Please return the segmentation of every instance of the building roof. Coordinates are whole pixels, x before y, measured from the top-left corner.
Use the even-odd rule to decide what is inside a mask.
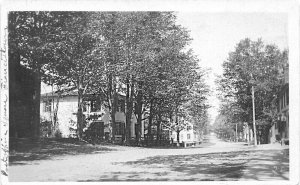
[[[69,88],[71,89],[66,89],[62,90],[65,91],[60,95],[64,97],[69,96],[78,96],[78,90],[73,88]],[[52,92],[41,94],[41,99],[44,98],[58,97],[59,96],[59,92],[57,91],[53,91],[55,92]],[[120,97],[124,97],[126,96],[120,93],[118,93],[120,99]],[[90,94],[86,94],[89,96],[94,96],[97,94],[92,93]]]
[[[65,96],[76,96],[78,95],[78,91],[73,89],[66,89],[62,90],[65,91],[60,95]],[[41,98],[50,97],[58,97],[59,93],[59,91],[56,91],[52,92],[41,94]]]

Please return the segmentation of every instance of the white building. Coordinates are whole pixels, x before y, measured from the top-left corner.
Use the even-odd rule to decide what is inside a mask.
[[[75,131],[76,129],[77,117],[76,117],[78,106],[78,96],[76,92],[72,91],[71,92],[65,93],[63,95],[59,100],[57,116],[58,120],[58,128],[61,133],[61,136],[66,138],[69,137],[74,137],[76,133]],[[91,118],[92,121],[87,122],[87,126],[92,122],[97,122],[98,133],[103,139],[107,139],[111,137],[111,118],[108,108],[105,107],[99,98],[88,98],[90,99],[84,102],[83,114],[85,115],[85,118]],[[58,97],[58,93],[47,93],[41,95],[41,104],[40,109],[41,117],[41,121],[51,121],[51,116],[54,109],[56,105]],[[125,125],[126,121],[125,110],[125,102],[124,97],[120,96],[117,111],[115,115],[116,126],[115,135],[116,138],[120,138],[124,137],[125,133]],[[131,137],[135,137],[135,124],[138,122],[133,114],[131,122]],[[144,132],[141,136],[143,137]]]
[[[185,125],[184,129],[179,132],[179,143],[184,144],[195,143],[199,143],[201,140],[200,136],[194,129],[192,124],[188,122],[186,122],[186,127]],[[173,141],[173,143],[176,143],[177,141],[177,133],[176,131],[172,131],[171,137]]]

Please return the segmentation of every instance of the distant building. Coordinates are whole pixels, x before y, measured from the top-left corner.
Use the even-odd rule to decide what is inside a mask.
[[[194,130],[193,125],[192,123],[186,122],[186,126],[179,132],[179,142],[180,144],[189,143],[197,143],[201,141],[200,134],[199,134]],[[173,141],[173,143],[176,143],[177,141],[177,133],[174,129],[171,134],[171,138]]]

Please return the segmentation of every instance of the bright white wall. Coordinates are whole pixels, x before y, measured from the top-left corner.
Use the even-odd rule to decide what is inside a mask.
[[[69,96],[60,99],[58,111],[58,118],[59,128],[62,133],[63,138],[64,137],[68,137],[71,133],[69,129],[72,121],[77,122],[76,114],[78,105],[77,102],[78,101],[76,96]],[[109,109],[103,107],[101,111],[97,113],[99,113],[103,112],[104,114],[99,120],[99,121],[103,121],[105,125],[110,123],[110,116]],[[40,105],[41,115],[42,119],[45,119],[49,121],[51,120],[50,116],[50,112],[44,112],[44,104],[45,104],[42,99],[41,102],[41,107]],[[126,118],[125,113],[121,112],[117,112],[115,116],[116,116],[116,121],[126,123]],[[133,114],[131,121],[131,137],[135,137],[135,125],[137,122],[136,118]]]

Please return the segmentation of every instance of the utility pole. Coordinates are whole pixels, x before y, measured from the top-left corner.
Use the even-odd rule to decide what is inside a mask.
[[[257,145],[256,132],[255,117],[255,100],[254,91],[254,87],[252,84],[252,98],[253,112],[253,124],[254,138],[254,145],[256,146]]]

